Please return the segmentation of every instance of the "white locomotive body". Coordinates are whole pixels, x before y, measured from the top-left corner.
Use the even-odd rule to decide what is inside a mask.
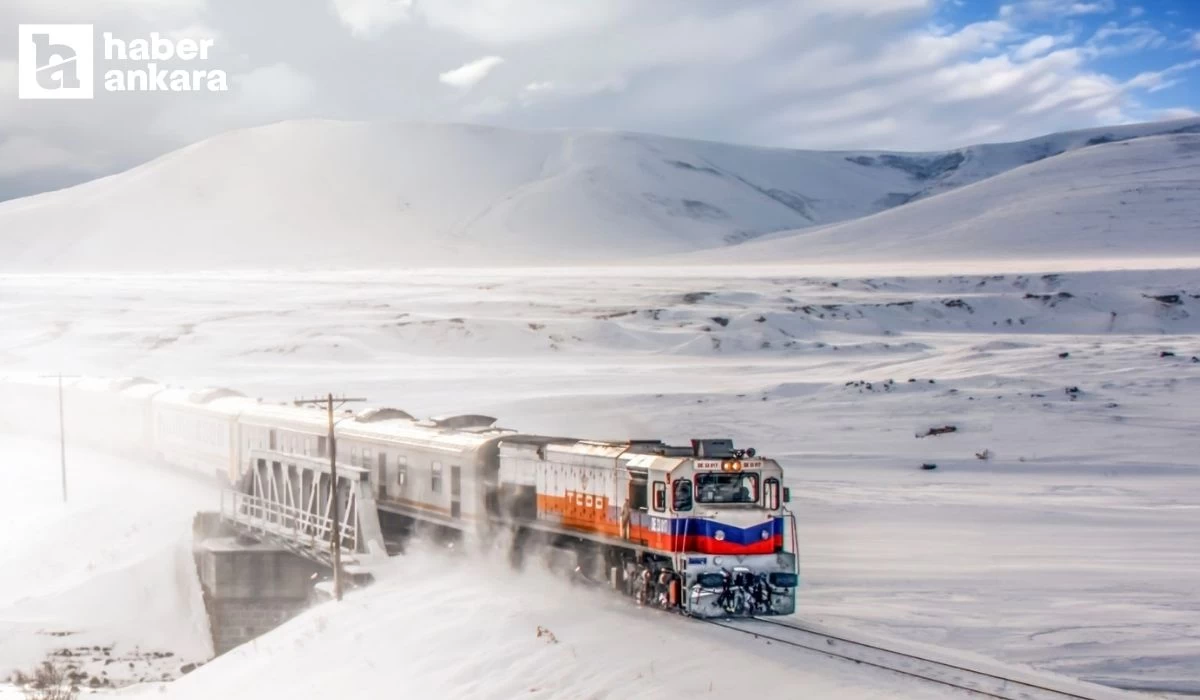
[[[609,576],[642,597],[665,597],[668,605],[703,617],[744,614],[789,614],[794,611],[797,582],[795,554],[785,551],[786,493],[779,464],[736,449],[729,440],[693,440],[689,447],[668,446],[659,441],[598,442],[526,438],[501,441],[499,483],[508,522],[533,523],[538,530],[587,541],[604,553]]]

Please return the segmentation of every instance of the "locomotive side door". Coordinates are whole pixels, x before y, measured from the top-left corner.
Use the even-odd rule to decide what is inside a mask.
[[[451,482],[450,486],[451,500],[451,517],[456,518],[461,518],[461,495],[462,491],[461,482],[461,466],[451,466]]]
[[[648,477],[646,469],[626,468],[618,470],[618,497],[622,499],[619,512],[620,534],[622,539],[645,545],[646,541],[642,529],[648,526],[647,502]]]

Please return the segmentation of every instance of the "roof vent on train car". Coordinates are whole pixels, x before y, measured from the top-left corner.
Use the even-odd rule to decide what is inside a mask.
[[[654,439],[630,439],[626,441],[626,452],[633,454],[663,454],[665,447],[664,443],[660,440]]]
[[[436,427],[444,429],[478,429],[491,427],[496,423],[497,418],[489,416],[477,414],[464,414],[459,415],[432,417],[430,420]]]
[[[385,407],[368,408],[360,412],[355,418],[356,422],[367,423],[373,423],[390,420],[397,420],[414,421],[415,419],[412,415],[400,409]]]
[[[733,439],[691,439],[693,456],[700,458],[719,458],[734,457]]]
[[[246,397],[243,393],[227,388],[206,388],[194,392],[189,395],[188,400],[193,403],[206,404],[217,399],[233,397]]]

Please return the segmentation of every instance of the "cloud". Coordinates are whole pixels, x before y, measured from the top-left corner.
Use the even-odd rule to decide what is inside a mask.
[[[1161,70],[1143,72],[1126,82],[1127,87],[1144,89],[1151,93],[1171,87],[1179,83],[1181,79],[1174,77],[1181,73],[1195,69],[1200,66],[1200,59],[1190,61],[1173,65]]]
[[[340,21],[356,36],[362,38],[373,38],[395,24],[409,20],[412,12],[412,0],[331,0],[332,9]]]
[[[0,177],[15,175],[26,170],[43,170],[54,167],[62,167],[71,165],[75,156],[69,151],[59,146],[46,142],[36,135],[20,134],[0,140]]]
[[[1168,87],[1188,78],[1186,59],[1163,57],[1197,39],[1108,0],[1016,0],[969,23],[947,24],[944,0],[590,0],[581,3],[532,0],[330,0],[320,3],[269,0],[241,3],[198,0],[9,0],[0,4],[0,135],[15,142],[4,152],[7,179],[0,174],[0,199],[15,191],[12,182],[57,182],[121,169],[224,130],[294,117],[476,122],[522,128],[605,128],[782,147],[940,149],[981,140],[998,141],[1119,121],[1155,118],[1169,108],[1200,108],[1188,95],[1167,104]],[[229,73],[230,92],[208,95],[98,94],[96,100],[67,104],[14,100],[15,24],[38,21],[92,21],[121,36],[144,36],[149,32],[216,35],[218,66]],[[1138,75],[1115,77],[1116,57],[1138,53]]]
[[[1198,31],[1193,33],[1191,41],[1191,47],[1196,50],[1200,51],[1200,31]]]
[[[1033,18],[1037,19],[1071,17],[1110,13],[1114,11],[1116,6],[1115,0],[1095,0],[1091,1],[1077,0],[1022,0],[1024,1],[1001,6],[1000,13],[1001,18],[1018,19],[1026,19]]]
[[[8,59],[0,59],[0,127],[5,126],[5,116],[15,111],[16,103],[11,96],[16,94],[18,83],[17,61]]]
[[[1158,111],[1155,116],[1159,120],[1169,120],[1191,118],[1200,116],[1200,112],[1194,110],[1189,108],[1166,108]]]
[[[1042,35],[1030,40],[1020,46],[1012,53],[1012,57],[1018,61],[1026,61],[1041,55],[1053,48],[1056,42],[1056,38],[1049,35]]]
[[[433,28],[451,31],[486,44],[506,44],[564,37],[582,33],[593,33],[601,31],[634,13],[641,0],[598,0],[576,1],[514,0],[435,0],[421,3],[418,7],[423,19]]]
[[[465,64],[455,69],[440,73],[438,77],[440,82],[458,88],[469,89],[481,81],[495,68],[505,61],[500,56],[486,56]]]
[[[1166,37],[1158,30],[1146,24],[1140,24],[1121,26],[1114,22],[1109,22],[1098,29],[1086,42],[1085,49],[1094,57],[1106,57],[1126,55],[1150,49],[1162,47],[1167,41]]]
[[[1145,9],[1140,6],[1132,6],[1129,10],[1129,18],[1136,18],[1140,17],[1145,13]]]

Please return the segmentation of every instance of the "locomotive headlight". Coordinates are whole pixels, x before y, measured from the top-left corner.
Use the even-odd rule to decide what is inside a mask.
[[[766,530],[762,530],[761,533],[761,540],[765,540],[769,539],[770,535],[768,531]]]
[[[717,530],[714,535],[714,538],[719,541],[723,541],[725,538],[725,534],[723,530]]]

